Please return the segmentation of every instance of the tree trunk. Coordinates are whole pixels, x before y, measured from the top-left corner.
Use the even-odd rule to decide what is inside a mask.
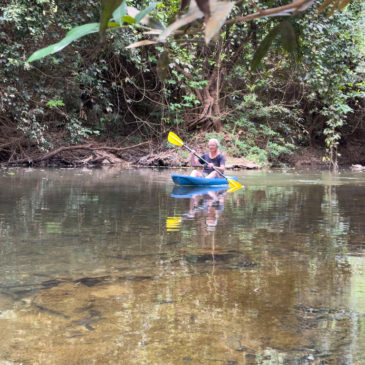
[[[192,130],[198,125],[202,126],[204,129],[208,129],[212,127],[216,131],[220,131],[222,127],[221,112],[221,107],[219,101],[220,92],[221,88],[221,79],[218,68],[215,68],[212,73],[209,80],[208,85],[201,90],[196,90],[197,96],[200,101],[202,105],[200,113],[198,117],[192,121],[188,122],[188,130]]]

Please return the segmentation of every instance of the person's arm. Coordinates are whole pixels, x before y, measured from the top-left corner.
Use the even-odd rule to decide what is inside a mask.
[[[193,150],[191,153],[191,164],[193,167],[200,166],[200,164],[201,164],[199,160],[194,154],[195,151]]]

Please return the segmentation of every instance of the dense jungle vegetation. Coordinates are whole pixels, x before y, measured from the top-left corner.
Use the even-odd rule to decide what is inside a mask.
[[[166,134],[172,129],[190,140],[194,134],[213,136],[223,141],[230,156],[243,157],[261,164],[279,164],[291,154],[311,148],[320,149],[325,161],[335,167],[340,163],[365,163],[365,81],[365,4],[359,1],[346,2],[341,12],[327,7],[321,14],[317,12],[322,0],[302,12],[286,17],[268,17],[233,23],[228,20],[250,12],[253,8],[268,9],[288,4],[282,0],[241,1],[236,3],[221,30],[207,43],[199,30],[203,21],[186,24],[180,33],[166,42],[129,48],[125,47],[147,38],[140,23],[137,27],[132,16],[124,16],[125,26],[106,33],[103,42],[96,33],[81,38],[60,51],[30,63],[26,60],[35,51],[60,41],[71,28],[82,24],[100,22],[100,2],[95,0],[64,1],[50,0],[3,0],[0,6],[0,162],[25,161],[63,146],[84,144],[91,141],[120,148],[128,144],[136,145],[150,139],[167,149]],[[149,13],[148,20],[159,27],[165,27],[176,20],[180,5],[180,0],[163,0]],[[130,7],[145,9],[150,4],[143,1],[127,1]]]

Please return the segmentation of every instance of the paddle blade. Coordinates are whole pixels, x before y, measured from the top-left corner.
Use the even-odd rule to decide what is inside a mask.
[[[179,231],[181,226],[182,218],[180,217],[168,217],[166,221],[166,227],[167,231]]]
[[[182,146],[184,145],[183,141],[174,133],[173,132],[169,132],[168,139],[168,140],[170,143],[181,147]]]
[[[225,192],[230,193],[232,193],[240,189],[240,187],[231,187]]]
[[[229,188],[228,192],[232,192],[242,188],[244,187],[237,181],[229,178],[227,178],[229,184],[230,190]]]

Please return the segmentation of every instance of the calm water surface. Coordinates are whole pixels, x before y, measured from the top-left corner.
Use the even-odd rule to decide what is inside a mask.
[[[63,169],[52,170],[18,169],[0,170],[0,364],[277,364],[365,364],[365,173],[343,172],[339,174],[324,172],[237,172],[244,189],[228,195],[225,191],[194,191],[174,188],[170,178],[171,171],[125,170],[110,168],[97,170]]]

